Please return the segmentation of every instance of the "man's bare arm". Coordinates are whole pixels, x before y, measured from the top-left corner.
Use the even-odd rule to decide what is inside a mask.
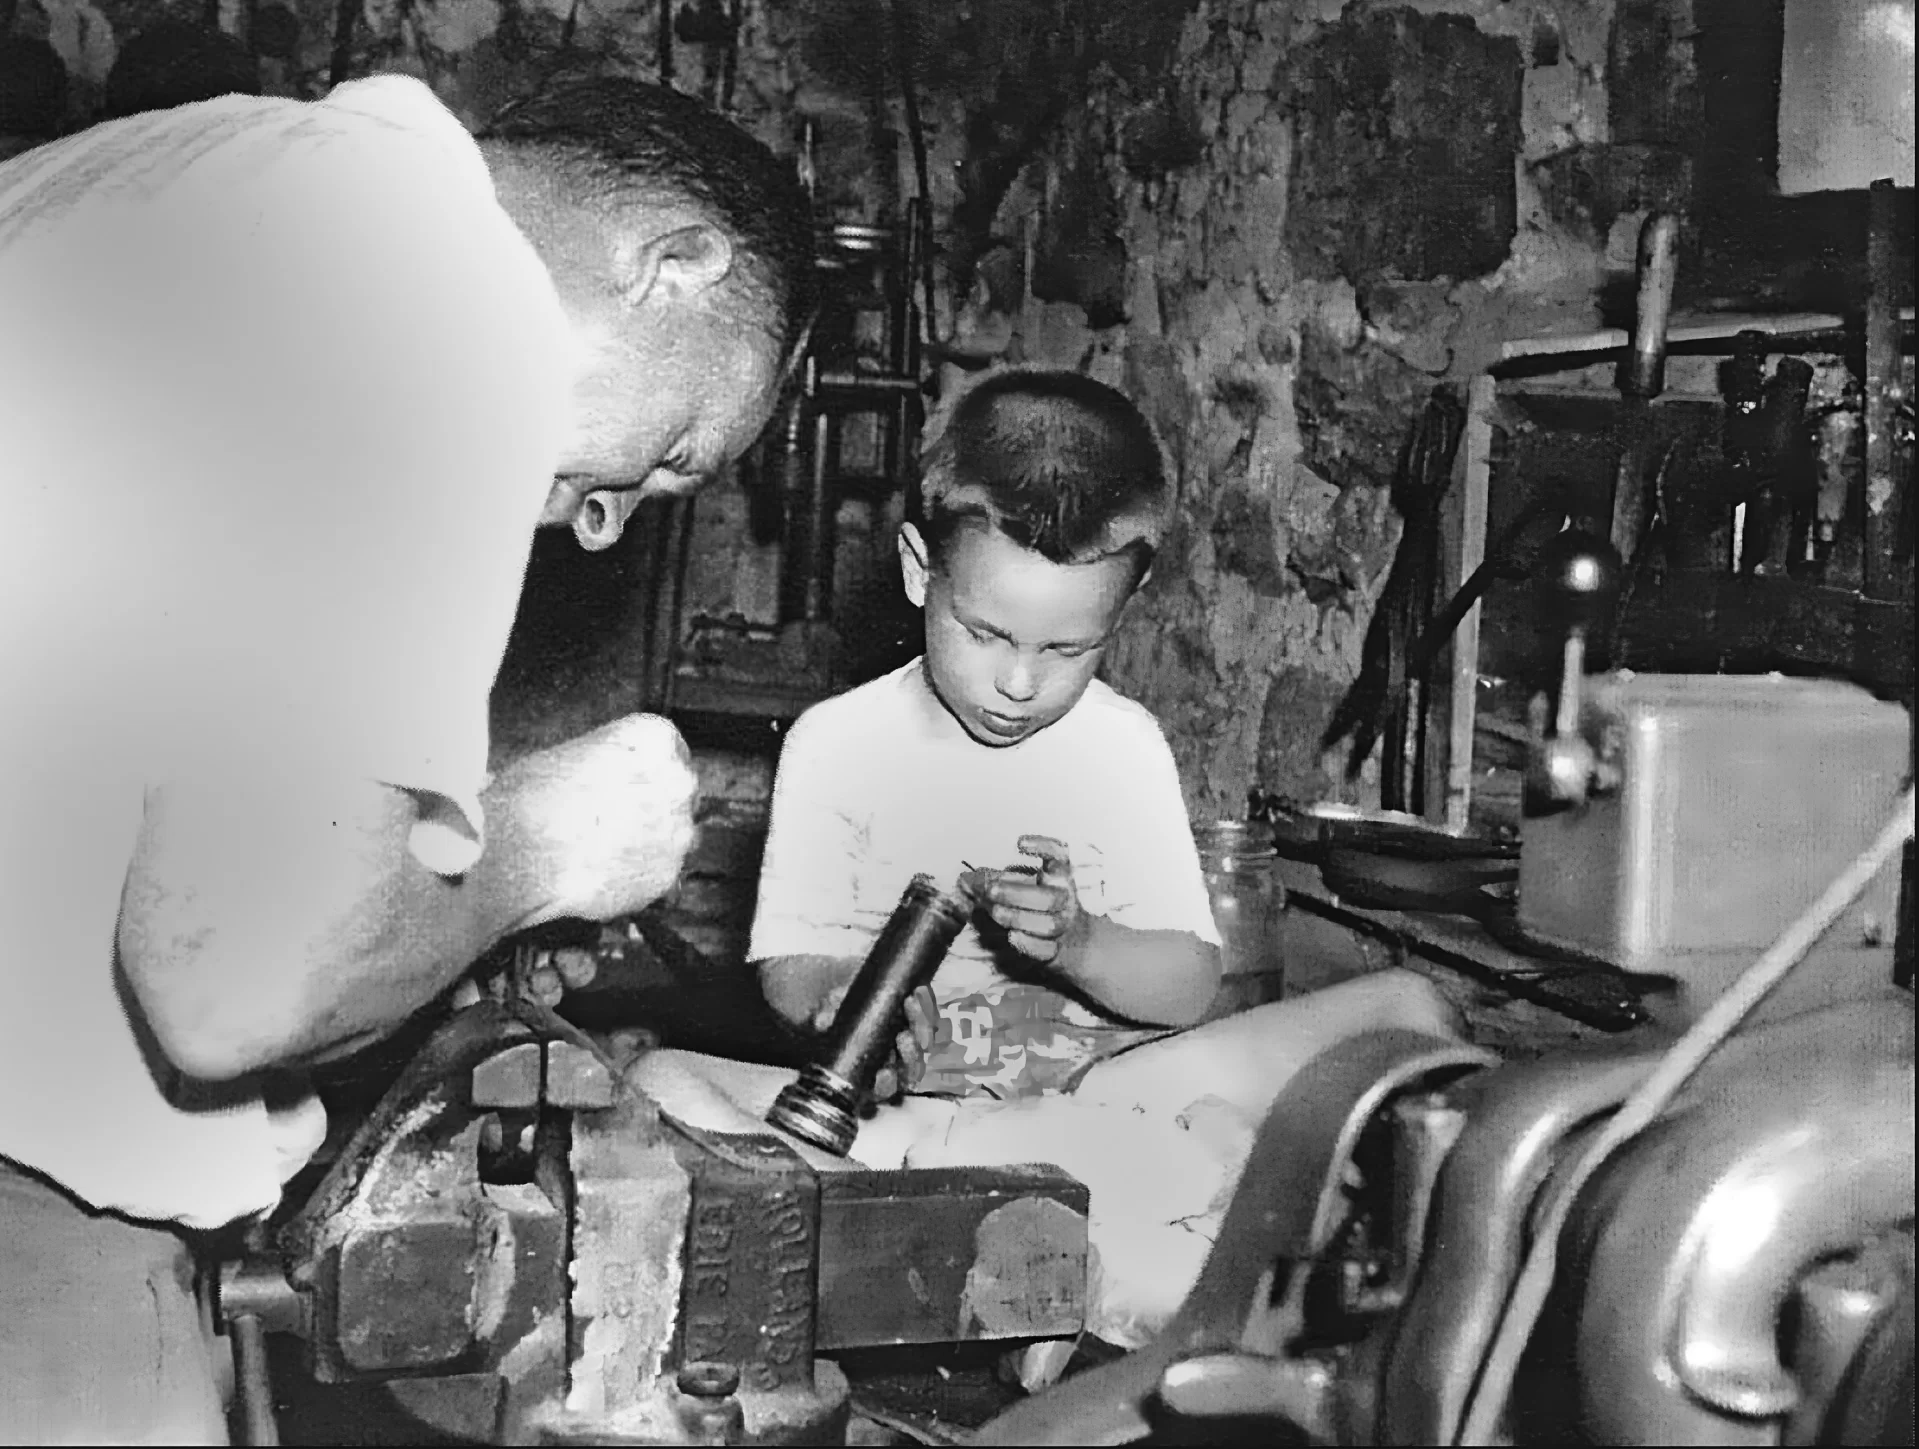
[[[824,1030],[831,1022],[831,1009],[862,963],[859,958],[812,955],[793,955],[767,958],[756,963],[762,991],[770,1007],[787,1022],[802,1030]]]
[[[409,793],[364,779],[207,773],[152,789],[123,897],[119,936],[121,966],[161,1046],[184,1072],[213,1080],[345,1054],[378,1038],[446,988],[495,942],[524,927],[569,914],[602,920],[641,907],[670,887],[691,839],[694,780],[682,741],[666,722],[637,715],[513,762],[480,796],[489,829],[485,851],[463,877],[446,878],[418,864],[408,845],[419,811]]]
[[[492,838],[480,860],[465,877],[447,880],[416,863],[407,845],[418,812],[410,794],[368,780],[340,784],[324,817],[309,796],[289,801],[261,783],[233,780],[162,786],[149,793],[145,822],[128,876],[118,934],[122,965],[160,1045],[177,1066],[192,1076],[218,1081],[267,1067],[311,1063],[367,1045],[447,987],[486,950],[548,906],[518,840],[508,781],[483,797]]]

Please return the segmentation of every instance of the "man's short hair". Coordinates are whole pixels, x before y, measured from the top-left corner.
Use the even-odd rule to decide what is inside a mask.
[[[1074,564],[1129,554],[1136,562],[1136,580],[1144,577],[1170,518],[1173,491],[1163,449],[1148,421],[1123,393],[1072,371],[1014,368],[990,374],[960,393],[930,431],[912,516],[935,560],[960,527],[984,524],[1055,563]]]
[[[667,200],[693,205],[733,243],[748,281],[762,292],[779,320],[782,348],[789,356],[799,348],[817,306],[813,210],[797,169],[733,122],[692,97],[666,87],[625,78],[607,77],[569,83],[508,105],[482,129],[481,138],[536,145],[563,162],[593,194],[585,199],[611,203]]]

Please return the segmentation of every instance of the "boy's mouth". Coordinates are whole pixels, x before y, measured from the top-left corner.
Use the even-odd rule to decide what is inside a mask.
[[[1009,716],[982,709],[978,714],[983,725],[990,733],[1003,738],[1015,738],[1027,732],[1031,728],[1032,720],[1030,716]]]

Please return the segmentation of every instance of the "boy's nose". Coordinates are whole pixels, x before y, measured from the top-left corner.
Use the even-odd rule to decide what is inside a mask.
[[[1036,690],[1031,665],[1023,660],[1015,660],[1001,672],[997,685],[999,692],[1008,700],[1022,703],[1030,701],[1034,697]]]

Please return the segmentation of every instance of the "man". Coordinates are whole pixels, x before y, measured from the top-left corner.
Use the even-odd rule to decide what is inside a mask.
[[[810,217],[792,172],[738,129],[670,90],[592,82],[519,109],[477,144],[417,81],[385,76],[340,87],[317,104],[234,96],[106,124],[0,165],[0,922],[0,1441],[207,1443],[225,1439],[187,1237],[267,1210],[320,1139],[322,1122],[297,1073],[371,1043],[446,989],[494,942],[533,923],[634,911],[670,886],[691,838],[692,780],[683,743],[665,722],[633,716],[487,775],[487,704],[536,523],[572,527],[585,547],[607,547],[643,496],[688,490],[748,446],[766,419],[811,307]]]

